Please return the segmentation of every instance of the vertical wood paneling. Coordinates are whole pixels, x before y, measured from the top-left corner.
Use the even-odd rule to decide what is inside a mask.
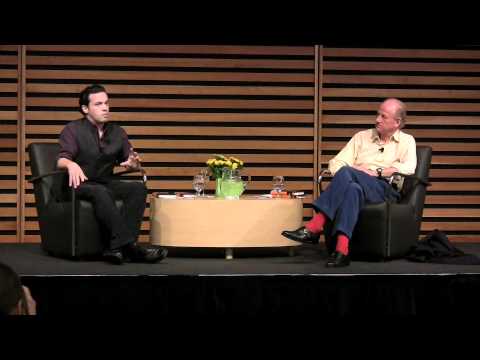
[[[19,242],[23,242],[25,237],[25,183],[25,155],[27,151],[25,147],[25,119],[26,97],[26,47],[24,46],[19,46],[18,51],[19,60],[18,63],[18,72],[19,76],[18,87],[18,116],[17,139],[18,148],[17,162],[18,160],[17,169],[17,205],[18,210],[17,213],[17,239]]]
[[[19,212],[19,197],[17,180],[19,173],[19,158],[21,151],[17,146],[18,122],[18,83],[18,47],[1,45],[0,48],[0,242],[15,242],[18,240],[17,233],[17,225],[20,221]]]
[[[316,60],[316,65],[315,67],[316,71],[315,92],[316,90],[315,99],[315,147],[316,145],[315,154],[315,176],[317,177],[322,168],[321,167],[321,161],[320,163],[322,144],[322,107],[323,85],[322,79],[323,69],[323,46],[319,46],[315,46]],[[313,200],[319,196],[318,188],[319,187],[315,186]],[[312,216],[313,214],[313,207],[312,209]]]

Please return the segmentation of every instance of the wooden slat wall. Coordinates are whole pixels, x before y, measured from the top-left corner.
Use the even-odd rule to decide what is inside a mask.
[[[0,45],[0,243],[5,242],[17,242],[17,221],[19,214],[18,199],[18,190],[19,161],[17,148],[18,104],[18,46],[12,46]]]
[[[110,94],[112,117],[126,129],[135,148],[140,153],[149,176],[148,191],[192,191],[191,178],[205,165],[205,161],[215,153],[223,153],[239,157],[247,163],[243,174],[252,176],[252,182],[248,187],[248,193],[264,193],[270,189],[272,175],[285,175],[289,190],[305,191],[308,195],[305,204],[305,217],[310,216],[315,168],[314,153],[316,147],[314,137],[315,58],[314,47],[228,46],[36,46],[26,48],[26,145],[34,141],[56,142],[61,130],[67,122],[81,117],[77,110],[78,93],[87,85],[96,82],[105,85]],[[25,242],[40,242],[37,218],[31,184],[26,183]],[[148,241],[148,207],[142,227],[141,240]],[[31,175],[27,156],[26,177]],[[214,185],[212,180],[208,188],[213,191]]]
[[[304,190],[307,194],[304,209],[305,220],[312,216],[311,203],[314,194],[312,177],[346,142],[354,132],[372,126],[377,106],[385,97],[397,97],[405,101],[409,109],[406,131],[414,135],[420,143],[433,146],[432,186],[428,192],[422,230],[423,235],[436,228],[447,232],[452,241],[480,241],[480,144],[480,50],[430,50],[335,48],[271,46],[77,46],[1,46],[0,50],[0,242],[38,242],[40,238],[31,185],[26,182],[30,173],[28,155],[17,151],[33,141],[56,142],[59,132],[67,122],[78,118],[77,97],[80,90],[95,81],[104,84],[110,92],[113,118],[126,128],[148,171],[150,191],[191,191],[191,178],[211,155],[217,152],[240,157],[248,163],[244,173],[253,177],[248,193],[263,193],[269,189],[272,175],[279,174],[286,176],[289,190]],[[147,241],[149,212],[147,207],[140,240]],[[26,81],[26,98],[21,97],[21,81]],[[26,47],[25,70],[19,56]],[[19,182],[25,165],[25,178]],[[208,188],[213,192],[213,181]]]
[[[432,186],[428,190],[422,228],[423,235],[435,228],[446,232],[452,241],[464,242],[480,240],[480,52],[475,50],[413,50],[391,49],[324,48],[323,55],[321,158],[323,167],[356,131],[373,126],[377,108],[384,98],[397,97],[406,102],[408,109],[407,125],[405,131],[415,136],[418,144],[432,145],[433,150],[431,177]]]

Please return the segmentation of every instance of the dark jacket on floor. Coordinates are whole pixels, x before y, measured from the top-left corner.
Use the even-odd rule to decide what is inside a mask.
[[[412,249],[406,258],[411,261],[420,262],[469,265],[480,265],[480,258],[472,254],[466,254],[462,251],[451,244],[446,234],[438,230],[435,230],[430,233],[414,247]]]

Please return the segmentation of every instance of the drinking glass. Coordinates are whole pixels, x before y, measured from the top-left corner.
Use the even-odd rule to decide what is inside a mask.
[[[208,168],[204,168],[200,170],[199,174],[208,179],[209,177],[209,170]]]
[[[210,179],[209,173],[209,170],[207,169],[202,169],[200,173],[204,178],[205,185],[204,188],[205,190],[205,187],[206,189]],[[204,189],[203,191],[202,195],[205,196],[205,194]]]
[[[200,197],[205,188],[206,183],[205,178],[202,174],[198,174],[194,176],[193,183],[193,188],[196,192],[196,196],[199,197]]]
[[[282,192],[285,188],[285,184],[284,177],[282,176],[274,176],[272,181],[273,185],[273,191],[276,192]]]

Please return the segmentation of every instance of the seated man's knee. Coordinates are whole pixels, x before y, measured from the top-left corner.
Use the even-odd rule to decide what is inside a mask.
[[[335,173],[334,178],[343,178],[348,177],[350,178],[355,170],[351,167],[347,166],[343,166]]]
[[[140,182],[131,182],[130,185],[132,187],[132,191],[138,195],[140,196],[144,196],[146,197],[148,192],[147,188],[144,183]]]
[[[90,191],[91,194],[93,198],[99,201],[103,201],[112,200],[112,195],[109,189],[103,186],[94,186]]]
[[[339,174],[352,173],[354,169],[355,168],[353,168],[349,166],[342,166],[336,173],[335,175]]]

